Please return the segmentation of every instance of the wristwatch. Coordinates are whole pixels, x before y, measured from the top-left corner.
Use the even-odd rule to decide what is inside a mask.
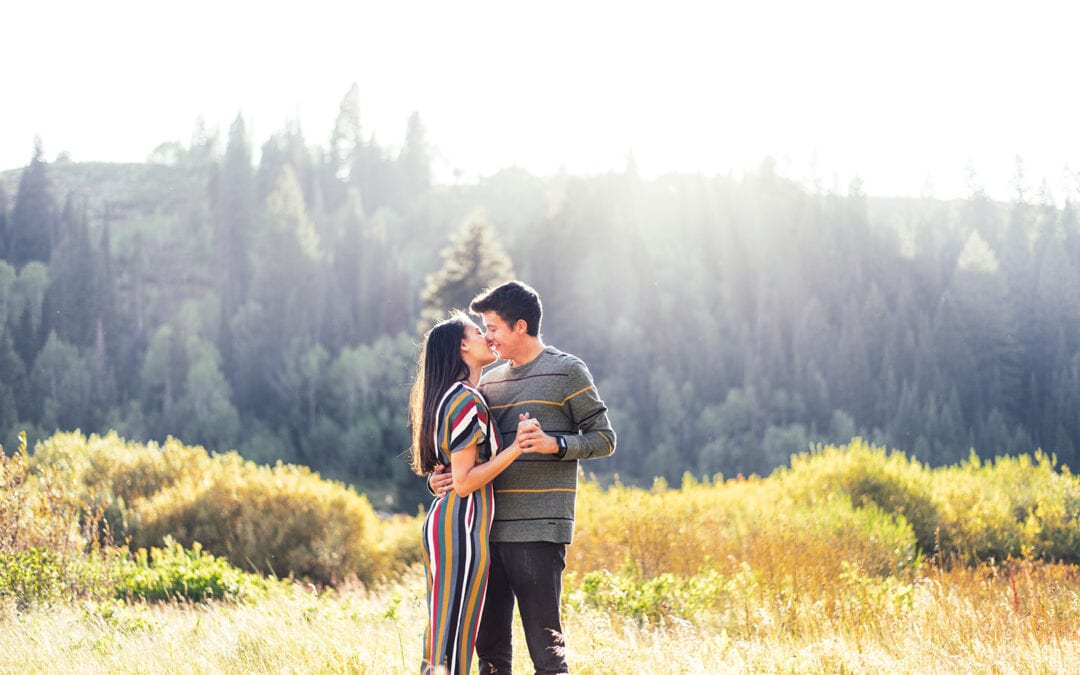
[[[558,452],[556,454],[556,458],[564,458],[567,452],[567,442],[564,436],[557,436],[556,440],[558,448]]]

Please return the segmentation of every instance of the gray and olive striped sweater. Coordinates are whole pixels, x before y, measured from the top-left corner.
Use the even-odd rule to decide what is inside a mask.
[[[578,358],[548,346],[534,360],[512,368],[506,361],[483,375],[478,387],[487,401],[505,448],[515,439],[519,413],[527,413],[539,420],[545,433],[566,437],[567,451],[564,457],[527,453],[518,458],[495,479],[495,516],[489,540],[509,542],[541,541],[572,543],[579,460],[605,457],[614,453],[616,438],[607,415],[607,408],[599,395],[586,365]]]

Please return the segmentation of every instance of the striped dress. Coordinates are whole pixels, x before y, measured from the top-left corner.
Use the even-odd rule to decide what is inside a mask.
[[[488,536],[494,513],[493,486],[489,483],[462,499],[452,490],[432,503],[423,527],[424,560],[427,571],[428,625],[425,634],[421,672],[426,675],[443,666],[449,675],[468,674],[473,656],[476,634],[484,602],[490,561]],[[499,448],[499,434],[493,429],[487,405],[482,396],[466,384],[457,382],[448,389],[439,405],[435,439],[440,463],[450,466],[452,453],[476,443],[479,462],[487,461]]]

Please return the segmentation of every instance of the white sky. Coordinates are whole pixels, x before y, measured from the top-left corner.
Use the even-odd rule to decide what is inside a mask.
[[[1080,189],[1080,47],[1080,6],[1070,2],[828,1],[624,1],[454,2],[313,0],[298,2],[36,0],[7,3],[0,17],[0,169],[21,167],[30,161],[34,135],[41,135],[48,160],[65,150],[77,161],[142,161],[161,141],[189,142],[199,115],[224,135],[238,112],[244,114],[255,148],[297,116],[309,143],[324,144],[341,100],[354,80],[361,91],[361,123],[384,145],[399,146],[409,111],[418,109],[438,154],[440,175],[480,176],[514,164],[544,176],[557,172],[592,173],[622,167],[630,149],[646,177],[672,169],[741,174],[773,155],[784,176],[844,188],[857,173],[871,195],[964,195],[969,167],[990,194],[1008,199],[1019,154],[1032,191],[1045,179],[1058,200]]]

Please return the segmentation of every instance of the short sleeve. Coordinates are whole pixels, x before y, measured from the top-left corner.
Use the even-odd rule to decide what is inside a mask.
[[[479,444],[486,440],[488,411],[482,399],[473,391],[464,387],[460,387],[448,396],[443,414],[440,418],[439,435],[439,448],[449,455],[470,446]]]

